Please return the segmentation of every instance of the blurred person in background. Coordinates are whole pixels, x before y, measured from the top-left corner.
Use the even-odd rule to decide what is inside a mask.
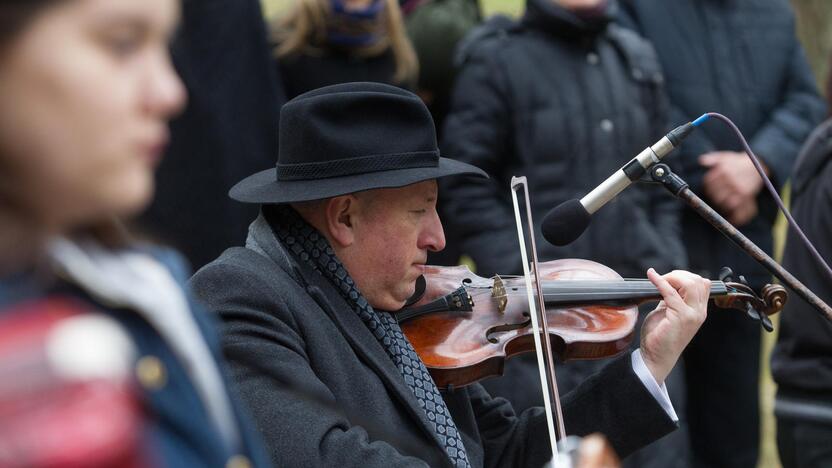
[[[771,370],[778,387],[775,402],[775,415],[777,419],[777,440],[780,458],[784,468],[802,468],[832,466],[832,401],[832,325],[818,314],[816,310],[801,298],[793,295],[781,315],[778,339],[771,357]],[[832,119],[828,119],[813,132],[798,156],[791,178],[791,210],[796,221],[827,263],[832,262]],[[827,303],[832,303],[832,279],[810,256],[809,252],[794,232],[789,231],[783,256],[783,266]],[[831,96],[832,82],[831,78],[827,84],[827,99]]]
[[[444,120],[449,110],[452,90],[458,68],[454,66],[455,52],[463,38],[476,26],[481,22],[481,13],[477,0],[399,0],[404,15],[407,32],[417,54],[419,65],[417,92],[429,108],[437,129],[437,138],[441,139]],[[435,265],[458,265],[461,255],[459,236],[453,225],[445,225],[445,232],[447,247],[439,252],[429,252],[428,263]],[[438,202],[440,213],[444,211],[445,197],[441,193]]]
[[[663,272],[683,267],[686,261],[679,231],[680,205],[659,186],[636,185],[621,193],[610,205],[594,215],[593,223],[577,241],[565,247],[555,247],[540,237],[540,224],[547,210],[569,199],[579,198],[668,131],[662,72],[652,46],[633,32],[612,23],[617,13],[617,2],[601,0],[528,0],[523,18],[515,24],[489,22],[473,34],[481,37],[476,41],[465,40],[464,65],[459,74],[443,138],[443,150],[490,173],[490,180],[458,179],[446,181],[444,222],[462,236],[462,250],[473,258],[479,276],[522,273],[509,185],[511,175],[527,176],[541,259],[584,258],[604,263],[626,277],[641,277],[650,265]],[[484,386],[493,394],[506,397],[519,409],[542,404],[535,356],[521,356],[507,362],[505,377],[484,381]],[[653,447],[624,461],[632,466],[685,466],[686,436],[679,430]],[[558,366],[558,383],[562,392],[570,391],[604,363],[600,361],[575,361]],[[673,374],[668,385],[676,411],[684,411],[676,402],[680,400]]]
[[[171,142],[156,172],[156,192],[153,202],[137,224],[150,235],[175,247],[185,255],[195,270],[230,246],[239,243],[241,235],[256,212],[232,205],[226,194],[230,188],[243,175],[270,167],[277,149],[277,125],[280,106],[285,101],[279,77],[273,64],[259,0],[202,0],[182,2],[182,20],[171,49],[174,65],[188,92],[188,104],[183,113],[171,121]]]
[[[418,86],[417,93],[425,102],[432,114],[437,130],[441,131],[445,117],[449,110],[451,94],[457,70],[454,64],[454,53],[458,44],[482,20],[480,8],[477,0],[400,0],[401,9],[404,16],[407,33],[414,47],[419,63]]]
[[[692,120],[707,112],[718,112],[731,118],[747,138],[778,190],[789,176],[801,144],[824,117],[824,106],[802,48],[795,35],[794,13],[786,0],[723,1],[719,0],[627,0],[621,1],[634,28],[654,43],[665,75],[674,124]],[[740,314],[714,313],[685,353],[689,429],[696,466],[754,468],[757,463],[760,436],[759,417],[760,327]],[[736,136],[727,126],[714,122],[704,126],[688,138],[674,157],[683,166],[683,176],[691,188],[761,248],[771,254],[776,207]],[[722,266],[729,266],[757,290],[770,280],[770,274],[691,209],[683,210],[683,237],[692,270],[705,277],[715,278]]]
[[[183,108],[187,96],[169,61],[168,46],[179,17],[180,3],[174,0],[20,0],[0,4],[0,286],[0,466],[266,466],[256,434],[227,388],[211,317],[196,308],[181,286],[188,276],[175,252],[133,242],[116,220],[130,217],[146,206],[153,194],[153,170],[168,141],[167,120]]]
[[[385,83],[411,90],[415,89],[418,76],[418,59],[407,36],[397,0],[295,0],[293,7],[285,16],[277,19],[274,25],[275,51],[278,70],[284,84],[287,98],[292,98],[307,91],[329,85],[348,82],[365,81]]]

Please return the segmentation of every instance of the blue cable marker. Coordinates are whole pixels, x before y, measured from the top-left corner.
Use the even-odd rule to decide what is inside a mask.
[[[706,114],[704,114],[698,118],[694,121],[693,120],[692,125],[697,127],[699,126],[710,118],[710,115]]]

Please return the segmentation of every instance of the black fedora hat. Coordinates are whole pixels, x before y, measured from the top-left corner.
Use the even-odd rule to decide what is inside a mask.
[[[422,101],[414,94],[396,87],[378,83],[359,82],[327,86],[298,96],[281,107],[279,128],[279,150],[276,168],[261,171],[242,180],[229,191],[230,197],[241,202],[271,204],[300,202],[326,198],[378,188],[393,188],[450,175],[465,174],[487,177],[483,171],[471,165],[440,156],[432,117]]]

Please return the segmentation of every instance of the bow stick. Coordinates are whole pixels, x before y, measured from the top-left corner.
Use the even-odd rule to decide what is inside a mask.
[[[558,455],[557,442],[565,437],[565,432],[562,413],[554,368],[554,358],[548,332],[548,327],[546,319],[545,306],[540,279],[533,223],[526,176],[511,178],[511,191],[527,293],[528,298],[539,372],[553,457],[553,463],[557,463]],[[523,227],[517,195],[521,186],[524,193],[530,245],[532,253],[532,265],[535,288],[533,289]],[[533,291],[537,291],[537,308]]]

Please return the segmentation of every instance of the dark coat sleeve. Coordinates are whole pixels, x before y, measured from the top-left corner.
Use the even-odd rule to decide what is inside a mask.
[[[803,49],[792,31],[789,56],[791,59],[787,75],[786,89],[778,106],[769,116],[767,121],[749,140],[750,146],[770,169],[770,176],[778,189],[783,185],[790,174],[800,147],[813,129],[824,119],[825,105],[819,96],[812,72],[807,62]]]
[[[520,272],[521,266],[506,173],[503,160],[511,149],[511,104],[505,70],[493,62],[492,50],[483,52],[479,46],[466,62],[457,79],[450,113],[446,119],[442,149],[444,154],[479,167],[492,176],[489,180],[454,178],[443,181],[441,194],[445,208],[444,219],[456,226],[462,239],[463,252],[471,255],[477,265],[477,271],[507,273]]]
[[[627,353],[614,361],[592,376],[563,398],[564,416],[567,433],[583,436],[596,432],[604,434],[609,440],[616,452],[621,458],[674,430],[677,426],[646,388],[632,368],[631,355]]]
[[[582,436],[597,432],[604,434],[609,440],[617,454],[622,458],[668,433],[677,427],[635,374],[629,353],[613,361],[574,390],[562,398],[562,406],[567,434]],[[470,389],[471,403],[478,422],[485,452],[486,466],[540,466],[551,457],[544,411],[541,407],[533,407],[516,416],[508,400],[501,398],[493,398],[478,384]]]
[[[213,265],[198,272],[191,281],[193,289],[209,308],[222,316],[224,323],[223,348],[232,370],[232,376],[244,400],[252,410],[256,424],[263,435],[275,466],[283,466],[287,460],[297,460],[299,465],[310,466],[366,467],[427,467],[423,461],[402,455],[387,443],[369,440],[367,432],[361,427],[352,425],[340,410],[333,394],[314,373],[305,350],[304,341],[289,318],[290,302],[297,297],[277,290],[273,284],[239,266],[222,264]]]

